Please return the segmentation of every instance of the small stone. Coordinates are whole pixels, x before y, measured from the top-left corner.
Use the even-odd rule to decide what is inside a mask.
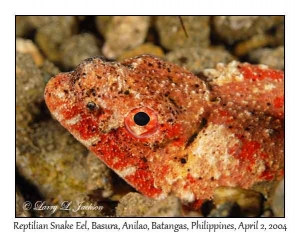
[[[281,45],[284,46],[285,36],[285,26],[284,22],[280,24],[279,24],[276,29],[275,36],[275,40],[276,38],[277,45]]]
[[[106,40],[102,50],[104,56],[110,59],[115,59],[125,51],[136,47],[144,42],[150,23],[150,16],[113,16],[108,23],[104,36]]]
[[[257,49],[249,53],[249,60],[253,63],[264,64],[276,69],[280,69],[283,70],[284,68],[284,48],[283,46],[279,46],[279,47],[273,49],[269,48],[265,48]]]
[[[144,54],[148,54],[153,55],[159,57],[163,57],[164,53],[162,49],[158,46],[155,45],[151,43],[146,43],[130,50],[126,51],[119,56],[117,60],[120,61],[129,58]]]
[[[88,16],[77,16],[77,19],[80,21],[84,21]]]
[[[63,41],[61,45],[61,62],[66,69],[71,69],[75,67],[82,61],[87,58],[102,55],[98,46],[98,42],[95,36],[89,33],[81,33],[83,34],[75,35]]]
[[[228,63],[235,59],[229,52],[222,48],[199,48],[193,47],[195,48],[182,48],[176,49],[166,54],[165,58],[166,60],[174,63],[184,67],[190,71],[196,74],[203,71],[204,69],[211,68],[215,67],[218,63]]]
[[[266,208],[260,217],[266,217],[267,218],[274,217],[274,215],[272,211],[273,210],[267,209]]]
[[[33,28],[31,24],[28,21],[28,16],[16,16],[16,36],[18,37],[22,37],[26,36],[31,32]]]
[[[148,198],[138,193],[134,193],[133,192],[129,193],[123,197],[121,199],[116,209],[116,216],[119,217],[140,217],[145,215],[150,208],[154,205],[156,201],[153,199]]]
[[[95,21],[98,32],[99,32],[105,39],[109,28],[109,25],[112,20],[113,16],[96,16],[96,17]]]
[[[16,51],[20,53],[26,54],[30,54],[32,57],[34,61],[37,66],[41,66],[44,61],[44,59],[42,55],[37,47],[33,42],[32,40],[20,38],[16,38]]]
[[[261,194],[260,193],[253,190],[248,190],[240,188],[232,187],[217,187],[214,193],[214,201],[217,207],[218,208],[225,203],[229,202],[238,204],[240,208],[241,216],[246,217],[255,217],[259,216],[262,211],[263,198]]]
[[[102,196],[103,198],[107,198],[111,196],[113,192],[112,182],[111,171],[101,160],[92,153],[90,152],[87,157],[88,178],[87,185],[87,190],[90,192],[94,190],[101,189],[102,191]]]
[[[270,45],[274,43],[274,39],[272,35],[262,34],[259,34],[255,35],[249,39],[241,42],[236,45],[234,49],[234,54],[237,56],[244,56],[255,49],[263,47]]]
[[[72,27],[74,31],[77,27],[77,21],[76,16],[27,16],[27,20],[28,22],[31,26],[32,27],[36,29],[43,27],[50,24],[55,24],[58,26],[64,25],[68,27]]]
[[[46,82],[43,81],[42,73],[35,64],[31,55],[19,53],[17,51],[16,58],[16,116],[17,130],[19,133],[22,129],[26,128],[28,123],[32,121],[32,119],[40,113],[39,103],[40,105],[44,99],[43,95]]]
[[[178,16],[158,16],[156,19],[156,26],[162,46],[167,49],[171,50],[179,48],[200,47],[207,47],[210,43],[210,30],[209,21],[210,17],[206,16],[182,16],[181,18],[183,22],[185,28],[188,35],[188,37],[186,36],[182,25]]]
[[[61,126],[49,117],[40,122],[32,123],[26,129],[22,135],[17,131],[16,146],[16,165],[21,176],[22,176],[29,182],[37,187],[41,195],[50,203],[54,200],[60,203],[66,200],[72,200],[80,193],[86,192],[86,186],[88,175],[86,165],[87,150],[70,134]],[[17,123],[17,129],[19,126]]]
[[[43,66],[39,67],[42,72],[42,74],[44,78],[45,83],[47,83],[50,79],[52,77],[56,75],[61,72],[59,68],[52,62],[48,60],[44,60],[46,61],[41,65]]]
[[[274,191],[278,184],[278,181],[276,180],[272,180],[274,181],[264,181],[255,183],[251,188],[253,190],[258,192],[262,194],[267,201],[269,201],[270,198],[274,192]],[[266,203],[265,204],[266,206]]]
[[[55,21],[44,25],[40,27],[39,26],[35,35],[35,40],[36,42],[47,57],[50,61],[55,62],[59,62],[61,58],[60,53],[60,45],[68,38],[73,34],[76,32],[75,26],[71,24],[70,23],[69,21],[65,20],[66,21],[63,20],[59,21]]]
[[[283,21],[285,17],[279,16],[213,16],[213,23],[216,34],[225,41],[230,44],[232,44],[240,40],[243,40],[251,37],[257,34],[261,34],[271,28],[277,25]]]
[[[208,217],[240,217],[240,208],[238,204],[234,202],[229,202],[231,201],[220,204],[217,208],[212,210]]]
[[[182,205],[180,201],[177,197],[171,195],[166,198],[162,200],[157,201],[144,215],[144,217],[181,217],[183,216],[182,211]]]
[[[105,212],[104,208],[105,208],[102,204],[97,202],[96,200],[92,200],[86,193],[81,193],[83,194],[80,194],[73,199],[72,200],[71,206],[72,210],[69,211],[70,215],[70,217],[106,217]]]
[[[189,211],[183,215],[185,216],[183,217],[204,217],[200,212],[194,211]]]
[[[276,189],[275,190],[274,194],[271,199],[272,199],[272,201],[271,206],[275,216],[278,217],[284,217],[285,202],[284,193],[284,180],[282,180],[278,185]]]

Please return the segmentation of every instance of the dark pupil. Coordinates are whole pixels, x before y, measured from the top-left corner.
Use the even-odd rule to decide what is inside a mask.
[[[144,126],[148,124],[150,120],[150,119],[149,115],[144,112],[139,112],[135,114],[134,117],[134,121],[137,125],[142,126]]]

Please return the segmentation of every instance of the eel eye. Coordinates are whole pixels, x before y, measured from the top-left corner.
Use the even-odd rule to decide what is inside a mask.
[[[141,107],[131,110],[126,116],[124,122],[125,122],[125,126],[129,133],[130,133],[137,138],[145,138],[150,136],[157,131],[158,127],[158,118],[156,113],[154,110],[147,107]]]

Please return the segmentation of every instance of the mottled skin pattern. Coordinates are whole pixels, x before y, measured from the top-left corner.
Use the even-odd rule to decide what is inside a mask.
[[[215,188],[219,186],[239,186],[247,189],[257,182],[278,179],[283,176],[284,161],[283,96],[283,72],[269,69],[264,66],[254,66],[249,64],[233,62],[226,66],[221,64],[216,69],[206,70],[201,80],[186,69],[151,56],[143,55],[117,63],[105,62],[98,58],[86,59],[73,72],[59,74],[50,80],[45,91],[46,103],[55,118],[81,142],[111,168],[144,195],[155,198],[162,198],[173,192],[185,203],[199,203],[204,199],[210,199]],[[144,112],[150,116],[150,122],[144,126],[137,125],[133,119],[137,112]]]

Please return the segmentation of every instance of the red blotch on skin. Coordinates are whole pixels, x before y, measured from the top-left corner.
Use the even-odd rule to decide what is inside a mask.
[[[216,124],[226,124],[232,122],[233,122],[234,119],[233,118],[231,114],[227,111],[222,109],[218,109],[217,112],[216,111],[210,119],[210,122]]]
[[[96,121],[84,115],[82,116],[82,120],[75,125],[71,127],[72,129],[77,131],[78,132],[79,132],[81,138],[85,140],[86,140],[93,137],[98,135],[98,125]]]
[[[260,178],[264,180],[270,181],[274,179],[274,172],[267,170],[263,172],[262,173],[259,177]]]
[[[146,195],[151,197],[155,197],[162,192],[161,190],[154,187],[154,180],[153,176],[148,167],[148,164],[144,162],[141,158],[133,156],[128,152],[120,149],[120,147],[126,146],[116,142],[121,141],[117,138],[122,137],[126,142],[126,138],[131,136],[124,127],[117,130],[107,134],[102,135],[100,142],[95,146],[90,148],[93,152],[101,158],[108,166],[117,171],[121,171],[129,167],[133,167],[137,170],[133,174],[123,177],[130,183],[139,191]],[[141,138],[136,140],[142,140]]]
[[[278,175],[280,178],[284,176],[284,169],[281,169],[278,171]]]
[[[259,143],[255,141],[246,141],[242,143],[244,144],[243,145],[241,151],[239,154],[239,159],[246,160],[247,160],[253,163],[255,160],[254,156],[258,150],[259,150],[261,146],[260,143]]]
[[[232,147],[229,151],[231,154],[232,152],[234,156],[242,162],[248,164],[247,167],[248,171],[252,172],[252,167],[255,163],[257,159],[261,159],[257,157],[254,155],[258,155],[258,153],[261,147],[261,144],[255,141],[247,141],[240,138],[243,144],[242,143],[242,147],[239,153],[235,154],[235,151]],[[242,137],[240,136],[239,136],[237,137]]]
[[[267,69],[263,69],[258,67],[258,66],[247,64],[243,65],[241,65],[239,69],[240,69],[240,71],[243,75],[245,79],[260,80],[262,80],[268,78],[272,79],[277,80],[283,79],[284,75],[284,74],[281,70]]]
[[[72,105],[74,106],[69,106],[65,108],[62,111],[61,109],[61,114],[63,115],[65,120],[71,119],[72,118],[78,115],[78,113],[79,115],[81,111],[81,107],[80,109],[77,105]]]
[[[178,135],[179,135],[182,129],[181,125],[179,124],[169,125],[171,124],[166,124],[165,126],[167,133],[167,137],[172,138],[173,138]]]
[[[167,175],[167,173],[168,173],[170,169],[169,166],[165,165],[162,165],[162,168],[160,170],[160,175],[163,176]]]
[[[126,153],[122,152],[116,142],[116,132],[114,131],[108,134],[103,134],[98,144],[94,147],[90,148],[96,155],[102,155],[100,156],[99,156],[108,166],[114,169],[121,170],[126,167],[130,165],[132,165],[137,161],[132,157],[131,157]]]
[[[268,154],[267,154],[263,152],[260,154],[260,158],[263,160],[267,160],[268,156],[269,158]]]
[[[190,173],[188,173],[187,178],[187,179],[190,184],[194,184],[197,180],[196,179],[192,177]]]
[[[175,125],[169,124],[164,124],[163,126],[162,124],[160,130],[163,131],[165,131],[166,135],[166,138],[173,140],[174,139],[173,143],[171,143],[175,146],[182,146],[184,145],[186,141],[186,137],[182,134],[183,130],[182,129],[182,125],[180,124],[173,124]]]
[[[284,103],[284,97],[282,96],[283,97],[279,97],[275,98],[274,103],[274,107],[277,108],[282,108]]]
[[[125,177],[125,178],[128,182],[134,184],[136,189],[143,193],[144,194],[150,197],[156,197],[163,191],[160,189],[153,187],[154,181],[153,177],[150,171],[145,169],[139,169],[133,174]]]
[[[192,177],[190,173],[188,173],[186,179],[188,182],[185,184],[184,189],[188,189],[191,185],[195,184],[197,180],[196,179]]]

